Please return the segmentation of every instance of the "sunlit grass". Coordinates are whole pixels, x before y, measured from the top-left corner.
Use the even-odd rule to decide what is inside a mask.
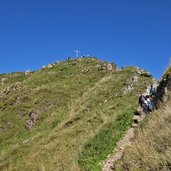
[[[2,132],[0,134],[0,166],[1,170],[47,170],[76,171],[85,168],[82,164],[78,162],[82,153],[88,154],[89,149],[86,149],[87,144],[96,142],[96,136],[103,140],[103,132],[109,128],[108,139],[113,129],[117,129],[118,135],[115,141],[119,140],[123,133],[130,125],[132,115],[131,111],[137,106],[137,100],[140,93],[144,92],[147,85],[151,84],[151,77],[142,76],[138,74],[135,68],[131,67],[121,71],[116,71],[116,67],[113,63],[114,71],[110,72],[106,70],[102,71],[98,70],[97,65],[103,65],[107,63],[94,58],[85,58],[80,61],[74,60],[57,64],[52,68],[48,68],[32,73],[27,77],[22,73],[11,78],[9,75],[2,75],[1,78],[8,77],[7,83],[0,87],[0,92],[1,96],[0,103],[0,124]],[[25,129],[25,124],[31,110],[39,110],[41,114],[38,122],[36,126],[33,130],[29,131]],[[138,76],[139,80],[134,86],[134,90],[130,93],[126,95],[123,94],[125,86],[128,86],[134,76]],[[3,93],[7,87],[12,87],[16,82],[20,82],[21,89],[17,90],[10,89],[8,96]],[[106,157],[112,150],[113,143],[108,150],[104,152],[103,157],[99,161]],[[117,120],[118,117],[124,118],[126,112],[126,118],[121,125],[119,123],[123,120]],[[93,167],[97,167],[98,161],[93,161]],[[99,144],[102,148],[104,144],[102,140]]]

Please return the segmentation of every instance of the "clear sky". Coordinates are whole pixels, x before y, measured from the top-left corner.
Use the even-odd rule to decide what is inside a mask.
[[[65,60],[67,56],[75,57],[74,50],[78,49],[81,53],[80,55],[89,55],[98,57],[101,59],[113,62],[120,66],[135,65],[147,69],[157,78],[161,76],[169,64],[169,59],[171,56],[171,0],[0,0],[0,73],[12,72],[15,71],[36,70],[49,63],[52,63],[58,60]]]

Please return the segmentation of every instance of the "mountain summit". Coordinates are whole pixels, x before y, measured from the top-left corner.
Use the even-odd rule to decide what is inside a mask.
[[[142,94],[153,81],[151,74],[144,70],[136,67],[127,67],[123,69],[119,69],[115,64],[99,60],[98,58],[89,58],[81,58],[73,59],[63,62],[58,62],[35,72],[20,73],[13,73],[0,75],[0,150],[1,154],[0,159],[0,166],[1,170],[20,170],[24,171],[43,170],[75,171],[80,170],[100,170],[102,166],[99,164],[105,160],[115,147],[117,142],[122,138],[126,130],[131,126],[134,113],[138,105],[137,101],[140,94]]]

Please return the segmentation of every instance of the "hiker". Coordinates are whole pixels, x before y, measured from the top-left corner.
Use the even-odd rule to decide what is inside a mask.
[[[144,100],[145,100],[143,95],[141,93],[141,96],[139,98],[139,104],[142,109],[144,102]]]
[[[139,104],[143,112],[147,114],[148,112],[148,103],[146,97],[147,96],[141,95],[139,98]]]
[[[147,99],[148,111],[151,112],[154,110],[154,104],[152,100],[152,98],[149,98],[151,97],[147,95],[146,97]]]
[[[153,85],[151,85],[150,90],[150,95],[155,95],[156,93],[156,91]]]
[[[68,62],[71,58],[72,57],[67,57],[66,59]]]
[[[149,113],[148,104],[147,97],[145,96],[144,98],[144,102],[142,108],[144,113],[148,114]]]

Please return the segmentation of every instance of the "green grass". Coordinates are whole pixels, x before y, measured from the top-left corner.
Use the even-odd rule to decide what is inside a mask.
[[[170,171],[171,169],[171,137],[170,139],[171,131],[171,105],[170,107],[171,101],[171,93],[168,87],[168,90],[165,96],[166,101],[163,105],[161,104],[159,109],[150,114],[145,120],[145,121],[140,124],[136,132],[134,141],[131,146],[127,147],[121,160],[120,160],[116,163],[115,164],[115,170],[128,170],[132,171],[137,170],[152,170],[159,171],[163,170],[166,171]],[[161,93],[160,90],[163,91],[168,85],[167,83],[171,81],[171,67],[169,67],[165,73],[164,76],[159,85],[158,93]]]
[[[130,124],[130,120],[133,113],[132,109],[136,109],[138,97],[152,81],[150,77],[143,76],[138,74],[137,70],[133,67],[126,68],[121,71],[116,71],[116,65],[113,65],[115,69],[111,72],[104,70],[98,70],[97,65],[104,65],[107,63],[94,58],[85,58],[80,61],[74,60],[57,64],[52,68],[47,68],[34,72],[27,76],[22,73],[14,74],[0,75],[0,79],[7,77],[8,79],[6,83],[0,86],[0,150],[1,154],[0,159],[0,166],[1,170],[52,170],[72,170],[76,171],[88,167],[95,168],[99,167],[98,162],[106,158],[115,146],[115,144],[121,137]],[[110,133],[116,133],[115,140],[109,143],[109,147],[106,147],[100,158],[93,157],[92,164],[88,164],[84,167],[83,163],[78,164],[78,160],[80,156],[86,160],[86,156],[90,153],[88,148],[85,148],[89,143],[99,147],[99,149],[103,149],[104,142],[102,142],[105,131],[108,131],[107,138],[109,141]],[[41,114],[38,122],[35,128],[31,131],[25,130],[25,124],[31,110],[39,110]],[[140,79],[134,85],[134,90],[130,93],[124,95],[124,88],[131,84],[130,80],[136,76]],[[20,89],[12,90],[16,83],[20,82]],[[10,89],[9,95],[3,94],[6,88]],[[29,139],[27,145],[22,142]],[[85,70],[90,72],[84,73]],[[118,119],[120,117],[123,119]]]
[[[116,143],[121,139],[125,132],[130,126],[132,123],[132,119],[134,111],[135,110],[130,110],[118,116],[114,122],[109,123],[102,128],[95,136],[94,138],[90,140],[91,141],[87,143],[79,157],[79,162],[83,169],[87,171],[91,170],[95,171],[99,171],[102,169],[101,166],[101,162],[105,160],[108,155],[112,153],[113,149],[116,147]]]
[[[118,171],[122,169],[124,170],[128,170],[132,171],[137,170],[149,170],[162,171],[160,170],[170,171],[171,167],[171,141],[170,137],[171,133],[171,114],[170,99],[169,99],[164,108],[162,108],[152,114],[146,119],[145,123],[138,128],[135,139],[131,147],[126,148],[123,158],[115,164],[116,168]]]

